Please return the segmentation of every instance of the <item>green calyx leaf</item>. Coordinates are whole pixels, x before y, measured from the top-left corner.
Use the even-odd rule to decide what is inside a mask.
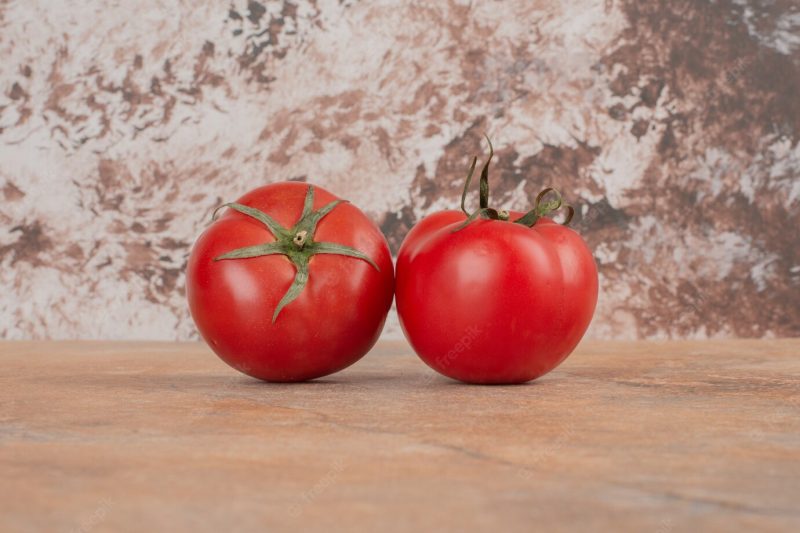
[[[463,229],[476,219],[481,218],[491,220],[501,220],[505,221],[508,220],[509,215],[508,211],[502,210],[499,211],[493,208],[481,208],[472,213],[464,222],[451,231],[454,233]]]
[[[468,218],[452,232],[459,231],[478,218],[494,220],[508,221],[510,213],[506,210],[497,210],[489,207],[489,189],[488,180],[489,166],[494,154],[493,146],[488,136],[484,135],[489,145],[490,153],[482,168],[480,178],[479,203],[479,209],[470,214],[465,207],[466,196],[477,164],[477,157],[474,157],[470,166],[462,193],[461,200],[461,209]],[[543,216],[546,216],[562,208],[567,210],[566,218],[561,224],[568,225],[574,216],[575,210],[571,205],[563,202],[561,194],[553,188],[548,187],[539,193],[536,198],[534,208],[512,222],[531,227]],[[550,194],[554,197],[543,203],[544,198]]]
[[[567,210],[567,214],[566,218],[561,224],[568,225],[575,213],[574,208],[570,205],[563,202],[560,192],[554,188],[548,187],[541,191],[536,197],[534,208],[518,219],[513,222],[531,227],[542,217],[557,211],[563,207]],[[546,202],[542,200],[549,195],[553,196],[554,198]]]
[[[287,291],[277,305],[272,318],[272,323],[275,323],[282,309],[297,298],[305,287],[309,278],[308,259],[304,259],[295,262],[296,272],[295,278]]]
[[[464,222],[451,231],[454,233],[463,229],[480,216],[483,216],[485,210],[479,209],[472,213],[468,217]]]
[[[280,224],[267,214],[257,209],[237,203],[227,203],[217,208],[212,216],[212,220],[216,217],[216,213],[221,209],[227,207],[235,210],[253,218],[264,224],[273,234],[277,238],[285,235],[286,229],[281,226]]]
[[[214,258],[215,261],[230,259],[239,259],[255,257],[266,255],[279,254],[284,254],[283,249],[279,243],[275,242],[271,242],[237,249]]]
[[[224,207],[228,207],[248,216],[264,224],[275,237],[275,241],[236,249],[215,257],[214,261],[242,259],[279,254],[284,255],[294,264],[296,271],[294,280],[276,307],[272,320],[273,324],[284,307],[293,301],[301,294],[309,279],[309,261],[312,256],[318,254],[334,254],[364,260],[377,270],[381,271],[376,263],[364,253],[354,248],[337,243],[313,241],[318,223],[344,200],[334,200],[316,211],[313,210],[314,194],[314,187],[309,185],[304,201],[303,209],[299,220],[292,228],[285,228],[266,213],[257,209],[237,203],[224,204],[215,211],[214,215]]]
[[[327,242],[317,242],[312,245],[312,250],[313,254],[329,254],[342,255],[361,259],[367,262],[378,271],[380,271],[380,269],[374,261],[365,254],[354,248],[335,243]]]

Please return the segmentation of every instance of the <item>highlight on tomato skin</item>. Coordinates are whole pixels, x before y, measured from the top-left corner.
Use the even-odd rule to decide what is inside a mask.
[[[481,171],[479,208],[471,213],[466,210],[465,201],[478,158],[473,158],[462,195],[461,210],[440,211],[427,216],[411,229],[401,245],[397,260],[396,301],[401,326],[412,347],[424,362],[443,375],[463,382],[479,384],[502,384],[523,383],[537,378],[552,370],[571,354],[589,327],[597,303],[598,289],[597,268],[591,252],[579,234],[567,226],[575,210],[564,202],[559,191],[547,187],[537,197],[532,208],[526,214],[489,207],[488,173],[493,151],[490,143],[490,154]],[[556,223],[551,216],[563,210],[565,214],[563,223]]]
[[[356,207],[319,187],[297,182],[281,182],[258,188],[220,209],[221,213],[195,242],[187,266],[187,296],[192,317],[202,337],[221,359],[241,372],[266,381],[291,382],[314,379],[342,370],[364,356],[378,340],[392,302],[394,289],[394,269],[387,241],[377,226]]]

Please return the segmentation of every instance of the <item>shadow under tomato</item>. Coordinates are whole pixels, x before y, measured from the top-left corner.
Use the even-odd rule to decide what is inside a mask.
[[[470,387],[498,389],[507,388],[519,388],[541,386],[548,382],[553,382],[553,377],[541,377],[530,381],[518,383],[473,383],[465,382],[443,376],[437,376],[427,380],[430,384],[437,383],[435,384],[451,387]]]

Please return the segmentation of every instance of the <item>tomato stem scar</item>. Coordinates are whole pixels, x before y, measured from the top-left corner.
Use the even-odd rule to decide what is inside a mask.
[[[308,233],[306,230],[301,230],[294,236],[293,241],[296,246],[300,249],[302,249],[306,241]]]

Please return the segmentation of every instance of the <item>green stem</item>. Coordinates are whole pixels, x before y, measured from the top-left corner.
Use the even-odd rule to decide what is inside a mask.
[[[461,201],[461,209],[468,218],[453,231],[458,231],[464,228],[479,217],[492,220],[508,221],[510,216],[508,210],[496,210],[489,207],[489,187],[488,180],[489,166],[494,154],[493,146],[488,136],[484,135],[489,145],[490,151],[489,156],[483,166],[480,177],[479,204],[479,209],[470,214],[465,207],[466,196],[476,167],[477,157],[473,158],[462,192]],[[572,206],[563,202],[561,194],[555,188],[547,187],[536,196],[534,207],[522,216],[513,222],[529,227],[533,227],[539,219],[563,208],[567,210],[567,215],[562,224],[567,226],[574,216],[575,211]],[[553,199],[543,203],[544,198],[549,195],[554,195]]]
[[[461,209],[465,215],[470,216],[465,207],[465,202],[467,194],[476,166],[477,161],[477,157],[473,157],[473,158],[466,180],[465,185],[462,191],[461,202]]]
[[[490,153],[482,169],[480,179],[480,191],[479,196],[480,208],[484,209],[489,207],[489,191],[488,176],[490,163],[494,154],[493,146],[487,135],[484,135],[489,145]]]

